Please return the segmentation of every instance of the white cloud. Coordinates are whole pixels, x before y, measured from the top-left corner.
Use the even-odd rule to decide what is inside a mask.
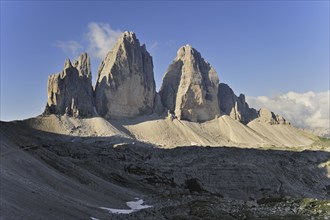
[[[149,47],[149,51],[152,52],[156,51],[158,49],[159,43],[156,41],[152,43]]]
[[[89,43],[88,50],[91,54],[93,56],[100,59],[104,59],[107,53],[110,51],[117,40],[122,33],[120,30],[116,30],[112,29],[110,25],[106,23],[100,23],[92,22],[88,24],[88,31],[87,35]]]
[[[272,111],[283,116],[290,121],[293,125],[304,128],[329,128],[330,118],[330,90],[323,92],[318,93],[310,92],[302,93],[290,92],[272,97],[261,96],[257,97],[247,97],[247,101],[251,107],[258,109],[262,107],[266,107]]]
[[[60,48],[61,49],[68,55],[73,55],[71,56],[75,57],[80,53],[83,48],[83,46],[79,43],[76,41],[70,40],[72,41],[57,41],[55,44],[55,46]]]
[[[90,22],[88,25],[88,31],[83,35],[87,37],[87,42],[79,42],[74,40],[66,41],[60,41],[60,40],[55,43],[55,46],[63,50],[66,55],[76,57],[83,51],[88,51],[91,57],[94,57],[100,59],[104,59],[106,55],[112,48],[119,37],[123,33],[119,30],[112,29],[110,25],[106,23],[102,23]]]

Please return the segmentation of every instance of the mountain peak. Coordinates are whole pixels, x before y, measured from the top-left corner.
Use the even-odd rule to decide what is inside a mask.
[[[73,66],[78,69],[79,75],[80,76],[85,76],[89,79],[91,80],[92,79],[91,70],[91,66],[90,59],[89,55],[85,52],[83,52],[75,62]]]
[[[125,37],[137,38],[136,37],[136,36],[134,32],[130,31],[126,31],[124,32],[123,32],[122,36]]]
[[[200,59],[202,58],[200,53],[194,48],[191,45],[187,44],[179,48],[178,52],[177,50],[177,55],[176,60],[183,59],[192,59],[192,58],[196,59]]]
[[[135,33],[131,31],[126,31],[122,33],[122,34],[117,41],[118,44],[119,42],[119,44],[127,42],[132,43],[136,43],[138,45],[140,44],[138,39],[137,38]]]
[[[99,69],[99,73],[95,90],[95,98],[96,108],[99,114],[107,118],[129,118],[145,114],[150,114],[153,112],[155,93],[155,84],[153,70],[153,63],[152,58],[146,49],[144,45],[141,46],[135,34],[132,32],[125,31],[121,36],[103,61]]]
[[[178,50],[177,55],[172,64],[168,68],[163,79],[163,83],[160,91],[160,95],[164,106],[171,112],[173,113],[180,119],[192,121],[206,121],[215,118],[220,112],[217,96],[219,79],[215,70],[204,60],[199,52],[189,45],[185,45]]]
[[[64,69],[71,68],[72,66],[71,60],[70,59],[66,59],[64,65]]]
[[[48,98],[46,108],[43,114],[52,114],[67,115],[77,117],[90,117],[94,115],[93,108],[93,93],[89,57],[87,53],[83,53],[73,65],[71,63],[70,58],[65,61],[64,69],[59,73],[54,74],[48,77]]]

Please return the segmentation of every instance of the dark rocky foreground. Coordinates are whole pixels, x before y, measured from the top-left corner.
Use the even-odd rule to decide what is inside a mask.
[[[207,147],[182,147],[169,150],[156,148],[154,146],[120,137],[75,137],[42,132],[13,123],[1,123],[1,219],[90,219],[94,217],[98,219],[312,219],[330,219],[330,182],[324,163],[329,163],[330,152],[314,151],[293,152],[287,151],[247,149],[228,147],[211,148]],[[141,210],[128,215],[110,214],[98,207],[125,209],[127,201],[132,201],[135,197],[144,199],[145,203],[154,207]]]

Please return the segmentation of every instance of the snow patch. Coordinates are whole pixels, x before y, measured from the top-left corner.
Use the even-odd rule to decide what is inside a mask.
[[[133,212],[152,207],[152,206],[147,205],[143,205],[144,201],[141,199],[140,199],[136,201],[132,201],[126,202],[126,205],[131,209],[115,209],[104,207],[98,207],[100,208],[109,211],[110,213],[119,214],[129,214]],[[91,219],[94,220],[96,219]],[[138,199],[137,197],[136,199]]]
[[[126,202],[127,206],[134,210],[137,210],[144,209],[152,207],[153,206],[145,205],[141,205],[145,202],[141,199],[137,201]]]
[[[102,209],[109,211],[110,213],[119,214],[129,214],[133,212],[135,210],[131,209],[115,209],[103,207],[99,207]]]
[[[92,220],[100,220],[94,217],[90,217],[91,219]]]

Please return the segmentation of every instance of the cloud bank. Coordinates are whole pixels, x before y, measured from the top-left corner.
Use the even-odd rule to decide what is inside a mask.
[[[283,116],[287,119],[294,125],[298,127],[305,128],[329,128],[330,118],[330,90],[323,92],[318,93],[310,92],[302,93],[290,92],[272,97],[261,96],[257,97],[247,97],[247,101],[251,107],[258,109],[262,107],[266,107],[272,111]]]
[[[88,31],[82,35],[88,40],[83,42],[74,40],[64,41],[59,40],[55,44],[55,46],[63,50],[64,53],[69,56],[77,57],[80,53],[87,50],[92,58],[96,58],[101,60],[105,58],[106,54],[110,51],[119,37],[122,33],[122,31],[112,29],[110,25],[106,23],[89,22],[88,27]]]

